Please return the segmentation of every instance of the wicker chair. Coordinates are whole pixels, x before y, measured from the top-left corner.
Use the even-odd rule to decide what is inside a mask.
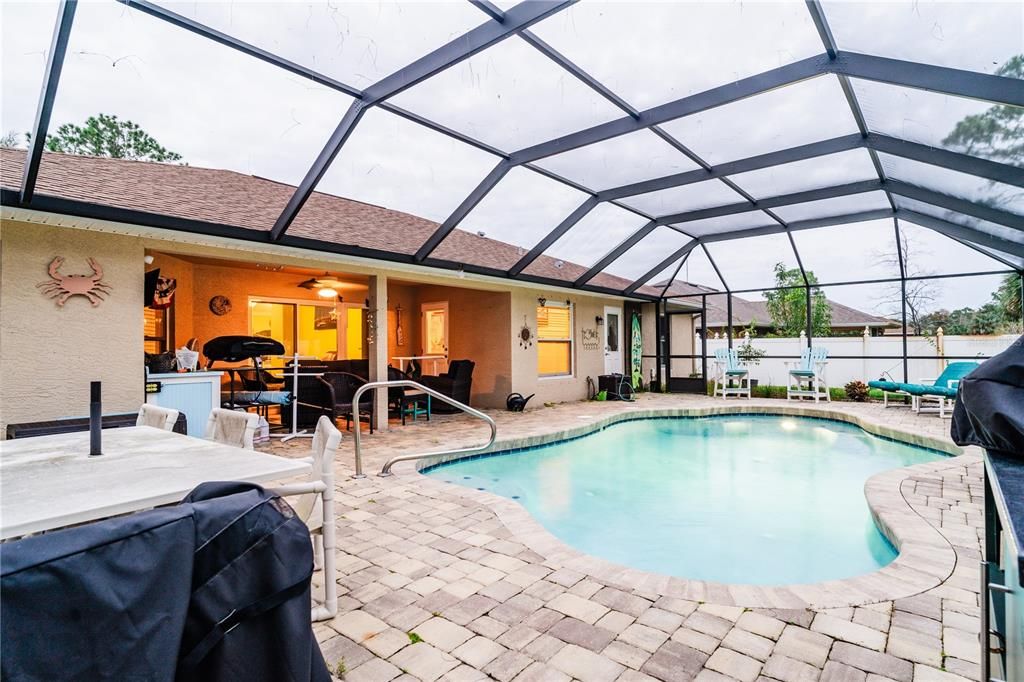
[[[344,417],[346,421],[346,430],[350,430],[353,417],[353,401],[354,395],[358,388],[368,382],[357,375],[344,372],[327,372],[318,378],[325,389],[327,402],[324,406],[324,410],[330,414],[334,420]],[[367,392],[362,396],[358,408],[360,417],[367,417],[371,435],[374,431],[372,418],[373,414],[373,393]]]
[[[438,376],[422,376],[418,381],[423,385],[435,390],[464,404],[469,405],[470,401],[472,381],[472,375],[475,365],[474,361],[466,360],[455,360],[450,363],[446,374]],[[459,410],[456,408],[442,404],[438,401],[434,411],[454,412]]]

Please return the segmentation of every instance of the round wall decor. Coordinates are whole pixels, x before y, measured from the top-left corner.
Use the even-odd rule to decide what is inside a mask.
[[[533,345],[533,333],[527,323],[526,317],[524,315],[524,322],[522,327],[519,332],[518,337],[520,347],[525,349]]]
[[[219,316],[227,314],[231,309],[231,302],[226,296],[218,295],[211,298],[209,302],[209,308],[212,313]]]

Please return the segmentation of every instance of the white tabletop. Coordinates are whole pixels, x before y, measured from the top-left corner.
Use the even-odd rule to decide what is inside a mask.
[[[305,462],[224,445],[146,426],[104,429],[102,442],[103,456],[89,457],[89,432],[79,432],[5,441],[0,442],[0,538],[9,538],[178,502],[199,483],[210,481],[272,481],[310,472],[310,465]]]

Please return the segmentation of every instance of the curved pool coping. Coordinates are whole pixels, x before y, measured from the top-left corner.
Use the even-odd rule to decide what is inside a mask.
[[[956,565],[956,552],[948,540],[907,502],[901,484],[915,474],[930,474],[969,463],[971,456],[951,442],[895,429],[852,414],[821,407],[725,404],[695,408],[641,408],[597,418],[581,426],[523,438],[502,439],[489,450],[489,454],[545,445],[594,433],[614,424],[638,419],[676,417],[706,417],[720,415],[765,415],[822,418],[853,424],[870,434],[947,453],[950,458],[877,473],[866,481],[864,493],[877,526],[899,552],[895,560],[877,571],[848,578],[815,583],[773,586],[723,583],[682,578],[636,569],[586,554],[566,544],[545,528],[519,503],[490,492],[471,489],[422,475],[421,470],[466,456],[439,456],[395,466],[397,475],[417,478],[417,485],[431,487],[475,501],[494,512],[516,540],[542,557],[549,567],[571,569],[623,590],[648,592],[695,601],[754,608],[830,608],[847,607],[909,597],[936,587],[950,577]]]

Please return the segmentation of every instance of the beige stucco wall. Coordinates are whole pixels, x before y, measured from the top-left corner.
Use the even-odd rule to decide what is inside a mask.
[[[512,385],[511,390],[525,395],[536,394],[528,406],[531,408],[541,407],[544,402],[561,402],[585,399],[587,394],[586,377],[592,377],[596,385],[598,376],[606,373],[605,369],[603,329],[596,326],[595,316],[604,316],[606,305],[622,308],[622,301],[575,295],[571,292],[553,290],[546,292],[518,289],[512,292],[512,333],[516,338],[512,339]],[[536,342],[525,348],[519,343],[518,334],[525,322],[536,336],[538,298],[543,297],[553,301],[570,301],[573,305],[574,342],[573,346],[575,369],[572,377],[539,377],[537,371],[537,349]],[[582,342],[584,329],[595,329],[598,333],[598,343],[588,348]],[[623,320],[623,344],[627,344],[628,334],[627,321]]]
[[[142,240],[138,238],[46,226],[5,220],[0,230],[0,410],[0,425],[89,414],[89,381],[102,380],[104,412],[135,411],[143,401],[143,294],[144,252]],[[109,296],[95,308],[82,296],[71,297],[62,308],[42,294],[35,284],[48,280],[47,267],[56,255],[66,259],[60,271],[66,274],[90,274],[87,258],[92,257],[103,267],[104,281],[112,287]]]

